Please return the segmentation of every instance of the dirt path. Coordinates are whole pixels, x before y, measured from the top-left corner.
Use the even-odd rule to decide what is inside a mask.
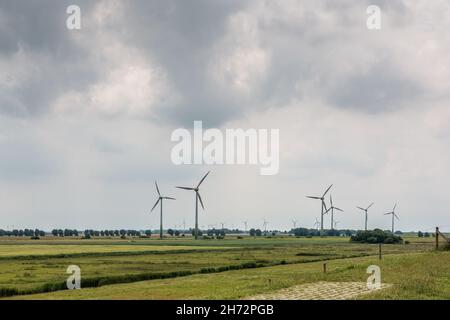
[[[368,289],[366,283],[362,282],[317,282],[292,287],[279,290],[274,292],[262,294],[246,298],[246,300],[342,300],[351,299],[363,294],[367,294],[373,291]],[[391,284],[382,284],[381,290],[391,286]]]

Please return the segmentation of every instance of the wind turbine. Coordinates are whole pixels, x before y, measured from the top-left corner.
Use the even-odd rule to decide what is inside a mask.
[[[267,225],[270,223],[265,219],[264,218],[263,227],[264,225],[265,234],[267,234]]]
[[[245,221],[244,222],[245,228],[244,232],[247,233],[247,228],[248,220],[247,220]]]
[[[296,227],[298,220],[294,219],[292,219],[293,227],[295,230],[296,228]]]
[[[335,221],[334,224],[335,229],[336,227],[339,222],[340,221]]]
[[[224,230],[224,222],[222,222],[220,223],[222,228],[220,229],[223,230]]]
[[[331,206],[325,213],[325,214],[329,212],[331,209],[331,230],[335,229],[334,228],[333,219],[334,221],[334,210],[337,210],[343,212],[343,210],[337,207],[334,207],[332,197],[330,194],[330,202]]]
[[[200,201],[200,203],[203,209],[204,209],[204,206],[201,197],[199,193],[199,188],[202,183],[208,175],[210,172],[209,170],[205,175],[200,181],[197,186],[193,188],[191,187],[177,187],[177,188],[186,190],[195,191],[196,195],[195,215],[195,238],[197,241],[198,237],[198,201]]]
[[[357,206],[357,208],[365,212],[365,231],[367,231],[368,215],[368,210],[372,207],[374,203],[370,204],[367,208],[364,208]]]
[[[399,221],[399,217],[395,214],[395,210],[397,205],[396,203],[391,212],[385,213],[385,215],[392,215],[392,234],[394,234],[394,217],[398,219]]]
[[[316,220],[314,224],[314,226],[315,226],[317,230],[319,230],[320,224],[320,223],[316,217]]]
[[[156,181],[155,180],[155,184],[158,195],[158,199],[157,201],[151,210],[151,212],[153,211],[158,204],[159,202],[160,204],[160,239],[164,238],[163,237],[163,200],[166,199],[172,200],[176,200],[175,198],[169,197],[165,197],[161,196],[161,194]]]
[[[323,220],[324,212],[326,211],[327,211],[326,205],[324,200],[326,195],[333,185],[331,185],[328,188],[321,197],[315,196],[307,196],[307,198],[321,200],[321,218],[320,231],[321,236],[323,232]],[[324,210],[325,208],[325,211]]]

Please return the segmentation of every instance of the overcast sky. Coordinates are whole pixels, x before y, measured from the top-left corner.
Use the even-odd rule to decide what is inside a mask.
[[[144,1],[0,0],[0,228],[112,228],[155,229],[159,224],[158,214],[149,212],[157,198],[153,180],[158,180],[162,193],[178,199],[165,205],[165,226],[194,225],[194,193],[176,189],[175,185],[193,185],[209,170],[213,170],[200,190],[207,210],[200,213],[200,224],[243,228],[243,220],[249,220],[249,227],[262,228],[263,218],[268,220],[270,229],[291,228],[293,218],[302,226],[311,227],[320,215],[320,203],[304,196],[321,194],[331,183],[334,204],[346,211],[336,216],[340,228],[363,228],[364,216],[356,207],[376,202],[369,214],[369,228],[390,229],[390,217],[382,215],[398,203],[399,229],[432,231],[434,226],[450,226],[450,6],[448,1],[404,0],[281,1],[188,0]],[[171,131],[181,127],[192,129],[194,120],[202,120],[205,126],[223,130],[231,128],[280,129],[280,170],[278,175],[260,176],[259,166],[177,166],[171,163]],[[82,30],[68,30],[66,9],[71,3],[81,6]],[[366,9],[371,3],[381,7],[381,30],[368,30]]]

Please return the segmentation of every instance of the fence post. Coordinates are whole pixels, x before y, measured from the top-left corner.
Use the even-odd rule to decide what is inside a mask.
[[[436,251],[439,247],[439,227],[436,227],[435,239]]]
[[[382,245],[380,242],[379,247],[379,260],[383,259],[382,258]]]
[[[323,272],[326,273],[327,271],[327,264],[325,263],[323,263]]]

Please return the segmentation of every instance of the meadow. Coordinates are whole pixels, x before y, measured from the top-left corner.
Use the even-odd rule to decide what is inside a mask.
[[[383,280],[395,285],[391,288],[364,298],[384,298],[407,299],[423,298],[450,299],[450,275],[447,267],[450,263],[450,253],[445,251],[434,251],[433,238],[408,238],[409,244],[382,245],[383,259],[378,261],[378,245],[350,243],[348,237],[308,238],[285,237],[273,238],[259,238],[245,237],[241,239],[230,237],[222,240],[195,240],[188,238],[158,240],[154,239],[95,239],[87,240],[58,238],[34,241],[30,240],[0,239],[0,293],[4,298],[25,299],[237,299],[298,284],[321,281],[366,281],[367,277],[365,270],[369,264],[377,264],[383,269]],[[65,290],[66,270],[69,265],[79,265],[82,275],[82,290]],[[322,265],[327,262],[327,273],[322,273]]]

